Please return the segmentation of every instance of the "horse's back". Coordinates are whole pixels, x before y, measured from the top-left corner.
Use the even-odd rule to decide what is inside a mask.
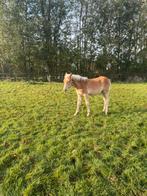
[[[92,80],[99,84],[100,85],[104,86],[108,86],[108,88],[111,84],[111,82],[109,78],[105,76],[101,76],[91,79]]]
[[[100,76],[96,78],[88,79],[87,86],[88,94],[95,94],[103,92],[103,91],[108,92],[111,84],[110,79],[104,76]]]

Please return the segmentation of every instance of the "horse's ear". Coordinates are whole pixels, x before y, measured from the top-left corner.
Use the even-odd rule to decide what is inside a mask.
[[[70,73],[70,78],[72,75],[72,73]]]

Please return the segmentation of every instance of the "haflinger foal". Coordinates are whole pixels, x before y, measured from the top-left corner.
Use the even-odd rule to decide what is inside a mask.
[[[104,76],[101,76],[96,78],[88,79],[87,77],[83,77],[79,75],[69,74],[66,73],[64,77],[64,85],[63,89],[64,91],[68,90],[71,86],[75,87],[77,94],[77,106],[76,111],[74,115],[75,117],[79,111],[82,99],[82,96],[84,96],[85,101],[87,108],[87,116],[91,115],[90,114],[90,108],[89,99],[89,95],[96,95],[101,93],[103,95],[104,105],[103,110],[107,116],[108,111],[109,97],[109,92],[111,84],[110,79]]]

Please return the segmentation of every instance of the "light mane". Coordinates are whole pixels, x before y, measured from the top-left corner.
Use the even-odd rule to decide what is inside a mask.
[[[73,80],[78,81],[85,81],[89,78],[86,77],[83,77],[83,76],[73,74],[72,77]]]

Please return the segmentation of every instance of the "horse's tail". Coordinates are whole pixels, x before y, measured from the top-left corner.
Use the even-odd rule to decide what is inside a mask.
[[[108,79],[109,83],[109,91],[111,87],[111,81],[112,80]]]
[[[108,95],[109,95],[109,94],[111,87],[111,81],[108,77],[107,80],[107,86],[106,91]]]

